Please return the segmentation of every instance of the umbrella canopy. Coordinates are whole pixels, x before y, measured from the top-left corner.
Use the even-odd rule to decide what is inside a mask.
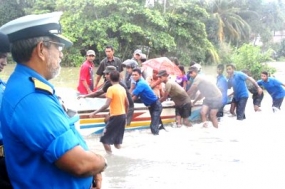
[[[141,64],[143,65],[142,69],[143,71],[149,67],[156,70],[166,70],[168,74],[172,75],[181,76],[182,76],[182,73],[178,66],[172,62],[166,57],[162,57],[158,58],[150,59]]]

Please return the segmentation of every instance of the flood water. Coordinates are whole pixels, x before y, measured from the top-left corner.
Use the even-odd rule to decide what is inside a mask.
[[[255,189],[263,188],[274,189],[285,189],[285,127],[284,110],[273,114],[271,108],[271,98],[266,92],[262,105],[262,112],[255,113],[253,110],[252,99],[249,98],[246,111],[247,120],[242,121],[238,121],[228,113],[229,106],[225,106],[225,116],[221,121],[218,129],[214,129],[213,127],[203,128],[199,123],[190,128],[183,127],[179,128],[166,127],[169,132],[161,131],[159,136],[153,136],[149,130],[138,130],[125,133],[122,149],[119,150],[113,149],[113,155],[107,155],[104,151],[103,147],[99,141],[99,136],[89,136],[85,138],[91,150],[95,152],[103,155],[107,158],[109,166],[103,174],[103,189],[164,189],[168,188],[175,189]],[[69,86],[75,87],[77,82],[78,70],[74,71],[70,71],[69,76],[72,72],[72,80]],[[215,72],[215,67],[205,67],[204,73],[214,78]],[[281,64],[275,64],[278,69],[277,75],[280,77],[284,76],[285,67]],[[66,72],[64,67],[62,73]],[[61,86],[59,82],[56,86]],[[284,104],[282,109],[285,109]]]

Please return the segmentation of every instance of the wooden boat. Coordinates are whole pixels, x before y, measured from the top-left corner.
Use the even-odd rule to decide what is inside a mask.
[[[109,113],[108,110],[98,113],[95,118],[90,118],[89,114],[94,111],[98,108],[105,104],[106,99],[102,98],[85,98],[77,99],[76,91],[68,89],[67,91],[66,89],[58,94],[62,99],[66,108],[71,112],[71,115],[78,114],[80,118],[78,124],[77,122],[76,127],[83,136],[94,134],[98,134],[102,133],[105,126],[104,120]],[[126,126],[126,130],[143,129],[149,128],[150,122],[150,115],[147,107],[142,103],[135,103],[134,114],[130,125]],[[166,101],[162,103],[163,109],[161,115],[161,119],[164,125],[170,125],[175,123],[175,110],[173,101]],[[199,113],[201,106],[199,105],[192,108],[192,116],[188,118],[192,121],[196,114],[199,118]]]

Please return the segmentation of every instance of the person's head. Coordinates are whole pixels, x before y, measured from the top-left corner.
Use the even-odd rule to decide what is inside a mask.
[[[226,72],[229,73],[227,74],[231,76],[231,74],[232,76],[235,70],[235,66],[232,64],[227,64],[226,67]]]
[[[169,75],[166,70],[160,70],[157,75],[160,79],[162,83],[163,81],[165,84],[168,80],[168,77]]]
[[[110,75],[110,78],[111,82],[112,82],[114,83],[119,82],[120,78],[120,72],[119,72],[116,70],[112,71],[111,71],[109,75]]]
[[[217,64],[217,71],[218,75],[222,75],[224,71],[224,65],[223,64],[219,64],[218,66]]]
[[[7,64],[7,53],[10,52],[10,45],[9,40],[7,36],[8,35],[6,35],[2,33],[0,33],[0,72],[2,71]]]
[[[140,59],[141,64],[142,63],[146,61],[147,59],[147,58],[146,54],[141,54]]]
[[[267,81],[269,76],[268,72],[264,71],[262,72],[261,73],[261,78],[263,81]]]
[[[116,71],[116,67],[114,66],[107,66],[103,72],[105,76],[106,80],[110,80],[110,73],[114,71]]]
[[[137,68],[138,67],[138,63],[134,60],[132,59],[128,59],[126,60],[121,64],[126,67],[126,71],[130,74],[132,74],[133,69]]]
[[[189,71],[191,67],[196,67],[198,71],[198,73],[201,71],[202,67],[199,63],[196,63],[192,65],[189,69]]]
[[[178,58],[176,57],[170,57],[171,62],[172,62],[176,65],[178,66],[179,64]]]
[[[109,58],[113,58],[114,54],[114,48],[111,46],[106,46],[105,49],[105,53],[108,59]]]
[[[11,50],[12,56],[15,61],[20,64],[24,64],[37,72],[41,75],[48,80],[53,78],[59,74],[60,70],[60,62],[63,57],[62,50],[64,46],[68,47],[72,45],[72,42],[60,35],[61,31],[61,27],[59,23],[59,19],[62,14],[61,12],[55,12],[51,13],[37,15],[29,15],[15,19],[5,24],[0,28],[0,32],[2,32],[7,35],[11,44]]]
[[[90,62],[93,62],[95,59],[96,55],[94,50],[88,50],[86,53],[86,60]]]
[[[185,74],[185,71],[184,66],[180,65],[178,66],[183,75]]]
[[[133,54],[133,57],[136,61],[140,62],[142,51],[140,49],[136,49]]]
[[[158,79],[158,73],[159,71],[155,69],[153,69],[152,74],[152,76],[154,80]]]
[[[194,65],[197,64],[199,64],[194,61],[191,61],[189,65],[190,67],[189,68]]]
[[[132,70],[132,76],[133,80],[137,81],[142,77],[142,73],[140,69],[138,68],[136,68]]]
[[[193,66],[189,68],[189,75],[191,78],[195,78],[198,74],[199,72],[197,67]]]

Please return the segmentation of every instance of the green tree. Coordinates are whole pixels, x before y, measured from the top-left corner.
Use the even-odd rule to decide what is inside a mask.
[[[270,67],[266,64],[266,62],[272,60],[271,58],[272,50],[267,50],[269,51],[263,52],[261,51],[260,47],[255,46],[248,44],[244,44],[239,48],[235,51],[231,58],[233,63],[236,65],[237,70],[247,70],[251,72],[254,79],[259,79],[260,77],[260,73],[263,71],[268,71],[268,72],[273,74],[276,70]]]
[[[0,0],[0,16],[1,14],[0,21],[0,26],[1,26],[6,23],[10,21],[11,20],[15,19],[24,15],[24,11],[23,10],[18,3],[17,0]]]
[[[69,62],[73,65],[81,63],[78,50],[92,48],[98,53],[97,61],[102,59],[105,56],[103,51],[105,46],[109,44],[113,45],[116,50],[116,55],[123,59],[130,58],[134,49],[138,48],[142,48],[145,53],[149,54],[149,58],[160,56],[166,56],[177,53],[179,58],[183,59],[183,62],[188,62],[192,59],[203,61],[207,58],[216,61],[218,58],[217,54],[211,43],[207,40],[207,36],[203,19],[207,17],[207,12],[202,8],[196,5],[189,3],[186,4],[176,3],[164,13],[159,7],[147,8],[141,5],[140,1],[133,1],[129,0],[119,1],[112,0],[108,1],[96,0],[93,1],[57,0],[57,9],[65,11],[62,20],[65,34],[71,38],[74,43],[74,47],[69,50],[69,56],[66,56],[65,62]]]

